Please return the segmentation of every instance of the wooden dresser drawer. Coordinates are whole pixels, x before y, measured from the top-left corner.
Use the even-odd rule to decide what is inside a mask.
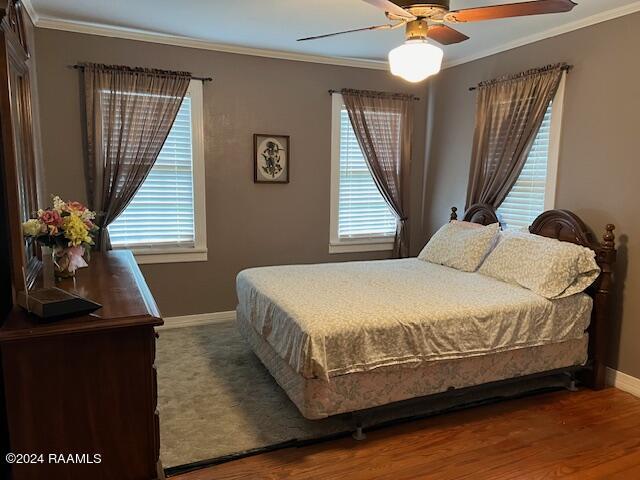
[[[11,472],[12,480],[153,480],[158,478],[157,467],[160,447],[157,409],[157,373],[154,365],[156,340],[154,327],[163,323],[130,252],[114,252],[92,257],[93,274],[87,275],[89,269],[84,269],[73,288],[77,290],[83,289],[85,296],[103,305],[95,314],[49,323],[42,323],[19,311],[0,330],[0,345],[5,385],[11,451],[17,453],[46,453],[100,455],[100,463],[14,465]],[[101,275],[95,291],[91,287],[95,279],[92,275]]]

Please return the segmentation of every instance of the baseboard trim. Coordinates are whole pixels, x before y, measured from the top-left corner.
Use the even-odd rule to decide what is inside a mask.
[[[164,318],[164,325],[157,328],[160,330],[166,330],[170,329],[205,325],[225,322],[234,321],[236,317],[236,311],[223,311],[221,312],[217,312],[191,315],[170,317]]]
[[[606,373],[606,378],[607,384],[638,397],[640,397],[640,379],[608,367]]]

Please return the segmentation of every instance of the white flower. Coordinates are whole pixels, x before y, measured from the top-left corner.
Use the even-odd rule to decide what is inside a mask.
[[[66,209],[66,203],[62,200],[61,200],[59,196],[54,196],[53,199],[53,209],[57,211],[60,213]]]
[[[91,211],[87,209],[82,212],[81,215],[80,215],[83,220],[94,220],[96,215],[95,212]]]

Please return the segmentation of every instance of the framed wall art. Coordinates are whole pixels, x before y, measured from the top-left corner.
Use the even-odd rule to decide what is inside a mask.
[[[290,163],[290,136],[280,135],[254,134],[254,183],[289,183]]]

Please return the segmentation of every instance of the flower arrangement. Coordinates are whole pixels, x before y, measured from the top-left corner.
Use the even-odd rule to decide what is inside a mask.
[[[99,228],[94,223],[95,213],[79,202],[64,202],[58,196],[54,196],[52,208],[38,210],[36,217],[23,222],[23,232],[25,236],[32,237],[44,246],[52,249],[55,266],[59,276],[66,276],[73,275],[78,268],[87,266],[84,256],[94,243],[93,237]]]

